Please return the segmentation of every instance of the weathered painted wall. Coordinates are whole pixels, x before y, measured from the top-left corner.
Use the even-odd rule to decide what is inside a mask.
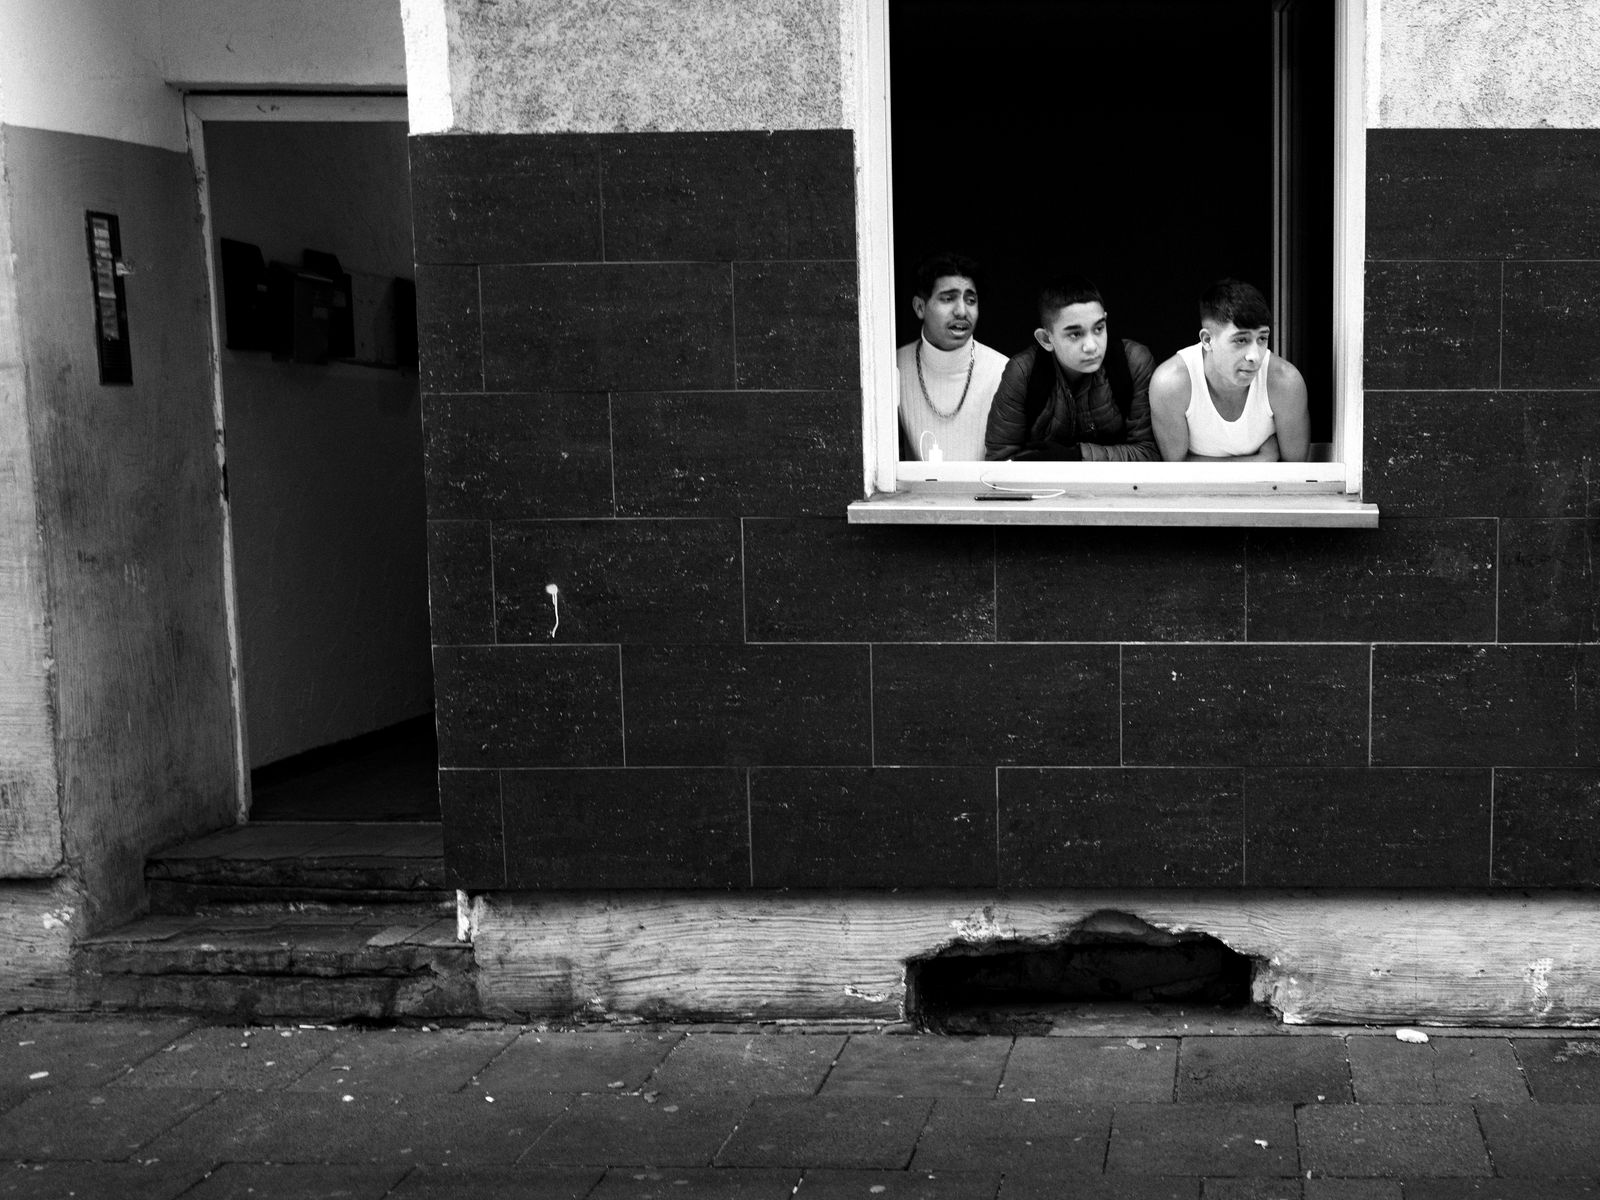
[[[159,48],[162,77],[185,88],[271,88],[404,90],[406,81],[400,0],[274,0],[267,4],[233,0],[159,0]]]
[[[267,353],[223,350],[221,358],[248,749],[252,767],[377,729],[432,710],[426,574],[420,401],[416,377],[393,370],[272,361]],[[205,135],[214,233],[260,246],[266,259],[298,263],[304,247],[336,252],[346,270],[410,278],[414,271],[405,126],[374,123],[207,123]]]
[[[228,823],[234,806],[232,733],[222,588],[220,485],[213,433],[208,301],[192,172],[186,155],[102,139],[15,127],[6,130],[18,299],[56,663],[60,774],[66,860],[85,888],[89,927],[141,903],[143,859],[149,849]],[[84,226],[85,209],[117,213],[121,222],[134,383],[131,387],[99,384]]]

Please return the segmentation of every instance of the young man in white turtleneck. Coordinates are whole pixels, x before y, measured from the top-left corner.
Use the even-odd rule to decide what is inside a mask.
[[[983,460],[984,438],[990,406],[1007,361],[1005,356],[977,342],[974,335],[978,317],[978,264],[966,256],[942,252],[922,262],[917,269],[912,307],[922,324],[918,339],[898,349],[900,451],[903,460],[929,462]]]

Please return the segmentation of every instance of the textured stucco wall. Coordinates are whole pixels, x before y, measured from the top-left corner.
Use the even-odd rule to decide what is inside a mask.
[[[1594,0],[1367,0],[1368,40],[1368,125],[1383,128],[1586,128],[1600,126],[1600,74],[1593,69],[1600,56],[1600,4]]]
[[[446,0],[450,34],[450,71],[456,129],[474,132],[596,132],[838,128],[844,123],[841,9],[853,7],[848,0]]]

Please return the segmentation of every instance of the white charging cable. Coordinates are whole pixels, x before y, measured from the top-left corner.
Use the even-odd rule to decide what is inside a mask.
[[[546,585],[545,591],[551,598],[554,619],[554,623],[549,635],[553,640],[560,625],[559,606],[559,587],[554,582]]]

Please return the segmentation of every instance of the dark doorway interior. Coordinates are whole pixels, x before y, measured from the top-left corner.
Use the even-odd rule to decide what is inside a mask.
[[[321,747],[252,770],[252,821],[438,821],[440,817],[437,783],[437,747],[433,718],[431,714],[335,744]]]
[[[1034,325],[1033,295],[1042,276],[1058,268],[1084,273],[1099,283],[1116,333],[1148,344],[1159,362],[1196,337],[1195,297],[1208,282],[1228,274],[1256,283],[1282,315],[1286,301],[1274,293],[1275,210],[1286,193],[1294,267],[1292,357],[1311,389],[1314,441],[1331,437],[1333,64],[1332,0],[1290,0],[1281,19],[1270,0],[890,0],[892,163],[898,344],[917,335],[909,301],[916,262],[945,247],[977,256],[988,270],[977,337],[1008,356],[1028,345]],[[1282,86],[1294,99],[1286,122],[1297,184],[1280,183],[1274,167],[1274,94]],[[1287,51],[1282,76],[1273,63],[1280,28]]]

